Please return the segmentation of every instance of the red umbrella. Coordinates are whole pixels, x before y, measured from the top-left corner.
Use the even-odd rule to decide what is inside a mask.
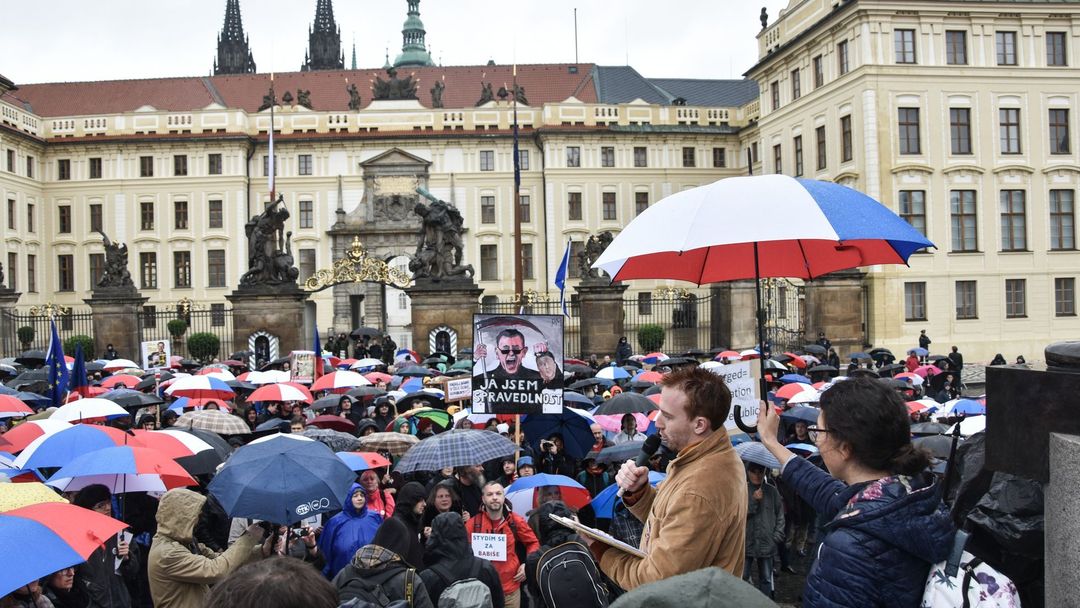
[[[935,366],[931,365],[922,365],[924,366],[917,367],[914,371],[914,373],[924,378],[928,378],[937,374],[941,373],[941,369]]]
[[[313,426],[318,428],[329,429],[349,433],[355,433],[356,429],[356,425],[351,421],[336,415],[321,415],[308,422],[308,426]]]
[[[369,372],[368,374],[364,374],[365,378],[374,384],[379,383],[388,383],[392,380],[392,376],[388,374],[380,372]]]
[[[805,390],[812,390],[811,386],[803,383],[795,382],[783,386],[775,392],[775,397],[779,399],[789,400],[790,399],[799,393]]]
[[[793,366],[800,369],[805,369],[807,366],[807,364],[803,357],[791,352],[784,352],[784,354],[790,357],[789,363]]]
[[[647,371],[640,374],[634,378],[636,381],[645,382],[650,382],[655,383],[659,382],[663,379],[663,375],[661,373],[653,371]]]
[[[103,379],[100,386],[107,389],[115,388],[118,385],[131,389],[141,382],[141,378],[128,374],[119,374]]]
[[[247,401],[251,402],[268,401],[287,401],[312,403],[314,399],[308,389],[300,385],[293,383],[277,383],[273,384],[264,385],[257,389],[248,397]]]
[[[34,410],[18,399],[9,395],[0,395],[0,418],[19,417],[34,414]]]
[[[736,360],[734,361],[740,360],[742,356],[739,352],[731,350],[726,350],[719,353],[715,358],[717,360],[723,359]]]
[[[337,454],[348,466],[358,460],[362,460],[369,468],[389,467],[392,463],[380,454],[369,452],[355,452],[337,452]]]

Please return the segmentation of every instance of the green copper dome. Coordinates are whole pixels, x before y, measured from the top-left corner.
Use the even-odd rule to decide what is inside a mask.
[[[433,66],[434,63],[426,47],[424,26],[419,16],[419,0],[407,0],[408,8],[408,15],[402,30],[403,40],[402,53],[395,58],[394,67],[424,66]]]

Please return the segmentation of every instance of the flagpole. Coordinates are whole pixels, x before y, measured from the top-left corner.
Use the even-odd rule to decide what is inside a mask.
[[[274,73],[271,71],[270,78],[271,83],[270,90],[271,104],[270,109],[269,144],[268,171],[268,175],[270,194],[270,204],[273,205],[276,200],[274,141],[273,135],[275,130],[274,113],[274,108],[276,104],[276,96],[274,90]]]
[[[521,228],[522,223],[520,199],[520,173],[518,127],[517,105],[516,62],[513,67],[513,157],[514,179],[513,213],[514,225],[514,282],[515,298],[524,308],[523,267]]]

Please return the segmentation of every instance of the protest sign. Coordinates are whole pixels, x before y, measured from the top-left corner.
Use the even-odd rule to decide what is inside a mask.
[[[470,399],[472,396],[472,378],[456,378],[447,380],[446,385],[444,402],[449,403]]]
[[[315,359],[315,353],[312,351],[292,351],[290,354],[290,381],[298,383],[309,384],[314,381]]]
[[[506,561],[507,557],[507,543],[505,534],[493,534],[471,533],[471,544],[474,556],[491,561]]]
[[[760,375],[760,360],[754,359],[708,368],[723,378],[732,395],[732,405],[725,423],[725,427],[730,430],[738,430],[734,417],[735,405],[739,406],[742,419],[746,424],[752,426],[756,424],[759,409]]]
[[[146,341],[141,343],[142,365],[143,369],[164,368],[169,367],[171,354],[171,344],[167,341]]]
[[[563,404],[563,317],[558,315],[486,315],[474,315],[474,363],[472,381],[473,413],[513,414],[561,413]]]

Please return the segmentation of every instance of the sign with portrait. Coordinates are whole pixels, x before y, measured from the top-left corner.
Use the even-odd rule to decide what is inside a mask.
[[[732,404],[724,427],[730,430],[738,430],[734,417],[735,408],[738,404],[743,422],[750,426],[756,425],[759,407],[760,377],[760,359],[754,359],[708,368],[713,372],[721,376],[731,393],[732,397]]]
[[[315,353],[312,351],[292,351],[290,354],[290,381],[305,384],[309,384],[314,381],[315,359]]]
[[[147,370],[157,368],[165,368],[169,367],[171,354],[171,346],[168,340],[163,341],[149,341],[141,342],[141,346],[140,350],[142,367]]]
[[[509,315],[482,314],[474,316],[474,362],[472,380],[473,412],[495,414],[561,413],[563,406],[563,317],[559,315]]]

